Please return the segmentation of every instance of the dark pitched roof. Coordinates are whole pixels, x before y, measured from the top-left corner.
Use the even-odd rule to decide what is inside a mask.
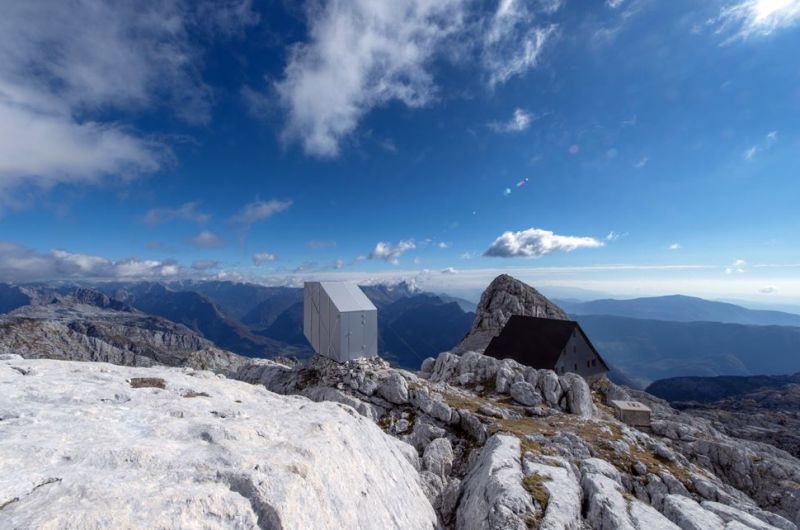
[[[525,365],[538,369],[553,369],[568,342],[573,331],[578,330],[603,364],[607,366],[577,322],[573,321],[514,315],[508,321],[499,335],[492,339],[484,354],[500,359],[511,358]]]

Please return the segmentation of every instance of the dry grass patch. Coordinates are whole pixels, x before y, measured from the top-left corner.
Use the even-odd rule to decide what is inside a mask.
[[[160,378],[142,377],[137,378],[131,378],[129,381],[131,388],[154,388],[165,389],[166,385],[164,379]]]
[[[531,529],[538,528],[549,503],[550,495],[544,483],[550,481],[549,478],[537,473],[534,473],[523,478],[523,486],[532,497],[541,509],[541,511],[529,516],[525,520],[526,526]]]

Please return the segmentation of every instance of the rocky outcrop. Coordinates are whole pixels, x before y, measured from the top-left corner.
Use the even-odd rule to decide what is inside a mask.
[[[79,288],[74,295],[54,299],[51,303],[25,306],[0,317],[0,353],[15,353],[30,358],[46,358],[66,360],[97,361],[130,366],[149,366],[153,365],[184,366],[223,372],[236,369],[248,361],[244,357],[222,350],[184,326],[159,317],[144,314],[93,290]]]
[[[105,364],[23,359],[5,354],[0,371],[0,528],[197,528],[434,529],[438,521],[414,465],[420,465],[412,448],[388,435],[347,406],[273,394],[261,387],[222,378],[209,372],[172,368],[133,368]],[[446,463],[435,458],[440,470]]]
[[[494,279],[483,293],[477,308],[474,322],[469,333],[452,351],[456,353],[471,351],[483,352],[493,337],[497,336],[512,315],[519,315],[568,320],[567,314],[560,308],[532,287],[506,274],[502,274]]]
[[[461,502],[456,515],[456,529],[461,530],[523,530],[527,528],[526,520],[533,515],[534,509],[531,497],[522,484],[523,475],[520,458],[520,440],[513,436],[495,435],[487,441],[465,479]]]

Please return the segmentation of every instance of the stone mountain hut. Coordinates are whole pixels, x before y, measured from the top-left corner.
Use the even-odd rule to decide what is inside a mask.
[[[608,371],[608,366],[594,347],[577,322],[573,321],[514,315],[512,315],[498,336],[492,339],[484,354],[500,359],[509,358],[537,369],[550,369],[561,375],[569,371],[590,379],[605,375]]]
[[[339,362],[343,362],[362,357],[372,357],[377,355],[377,309],[357,285],[343,282],[304,282],[304,334],[317,354],[323,355]]]

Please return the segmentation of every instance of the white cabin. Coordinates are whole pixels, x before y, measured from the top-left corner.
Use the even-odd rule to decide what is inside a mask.
[[[316,352],[339,362],[365,357],[377,356],[377,309],[357,285],[343,282],[304,282],[304,334]]]

